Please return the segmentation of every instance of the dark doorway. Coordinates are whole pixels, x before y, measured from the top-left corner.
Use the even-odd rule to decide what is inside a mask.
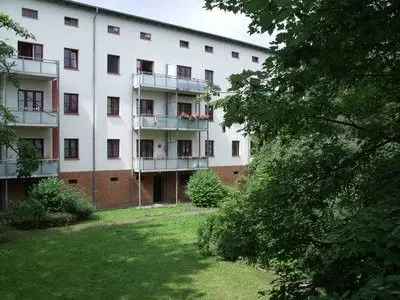
[[[158,174],[154,176],[153,196],[153,198],[154,203],[161,203],[163,200],[163,196],[162,198],[163,192],[163,178],[161,174]]]

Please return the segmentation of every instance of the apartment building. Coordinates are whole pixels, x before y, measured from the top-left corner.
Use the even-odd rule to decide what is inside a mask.
[[[11,0],[0,2],[0,9],[34,34],[35,40],[26,40],[9,31],[0,30],[0,36],[17,49],[16,56],[10,60],[13,64],[12,74],[18,78],[19,85],[14,85],[3,73],[1,83],[1,100],[13,113],[16,119],[15,127],[18,135],[33,142],[41,158],[40,166],[30,179],[17,178],[15,153],[9,149],[1,149],[0,175],[2,208],[22,198],[28,185],[42,177],[57,176],[69,184],[78,186],[91,198],[98,208],[113,208],[185,201],[185,186],[190,175],[197,170],[212,168],[227,183],[233,183],[245,169],[249,159],[250,141],[238,130],[241,126],[223,127],[223,112],[204,100],[204,95],[211,83],[226,91],[229,87],[228,77],[245,69],[259,70],[266,56],[266,49],[260,46],[166,23],[65,0],[50,1],[42,0]]]

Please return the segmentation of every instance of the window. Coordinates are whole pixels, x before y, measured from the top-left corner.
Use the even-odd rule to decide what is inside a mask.
[[[27,90],[21,90],[21,88],[18,92],[18,107],[19,111],[43,111],[43,92],[41,91]]]
[[[119,116],[119,106],[120,98],[118,97],[107,97],[107,115],[110,116]]]
[[[115,26],[111,25],[108,25],[108,33],[119,35],[120,33],[120,27]]]
[[[205,48],[205,52],[208,53],[213,53],[214,52],[214,48],[211,46],[206,45]]]
[[[107,155],[108,159],[112,159],[119,158],[119,150],[120,140],[118,139],[108,139],[107,142]]]
[[[148,74],[152,75],[153,73],[154,62],[152,61],[150,61],[139,59],[137,61],[137,73],[139,74],[143,73],[144,74]]]
[[[190,103],[179,102],[177,108],[177,112],[178,116],[182,115],[183,114],[191,115],[192,113],[192,104]]]
[[[76,179],[69,179],[68,181],[68,185],[69,184],[73,185],[78,184],[78,180]]]
[[[205,153],[206,157],[214,157],[214,141],[212,140],[206,140],[205,143]]]
[[[149,42],[151,39],[151,34],[149,33],[144,32],[140,32],[140,39],[144,40],[148,40]]]
[[[140,157],[147,159],[152,159],[153,157],[153,153],[154,145],[153,140],[141,140],[140,143],[140,153],[141,153]],[[136,141],[137,152],[137,156],[139,157],[138,152],[139,154],[139,140]]]
[[[64,51],[64,68],[68,69],[72,69],[77,70],[78,68],[78,50],[74,49],[65,48]]]
[[[79,140],[77,139],[64,139],[64,158],[67,159],[79,159]]]
[[[112,182],[118,182],[119,180],[119,178],[117,177],[111,177],[110,180]]]
[[[152,116],[154,112],[154,101],[149,99],[141,99],[140,102],[140,115],[148,116]],[[137,109],[139,104],[139,99],[137,99]]]
[[[31,9],[27,8],[22,8],[22,16],[25,17],[34,19],[38,19],[38,11],[36,10]]]
[[[213,120],[214,109],[212,105],[206,105],[205,108],[205,113],[208,117],[209,122],[210,121],[214,121]]]
[[[259,63],[259,57],[255,56],[252,56],[252,62],[255,63]]]
[[[180,48],[189,48],[189,42],[184,40],[180,40]]]
[[[205,80],[211,85],[215,84],[214,83],[214,71],[210,70],[205,70]]]
[[[18,57],[26,59],[38,60],[42,60],[43,58],[43,45],[30,43],[24,42],[20,42],[19,40],[18,45]]]
[[[79,25],[79,20],[76,18],[69,17],[65,17],[64,20],[65,25],[69,26],[78,27]]]
[[[178,140],[178,144],[177,153],[178,157],[191,157],[192,155],[192,141],[190,140]]]
[[[78,114],[79,111],[78,108],[79,95],[77,94],[64,93],[64,113],[67,114]]]
[[[119,74],[120,62],[120,57],[116,55],[108,55],[107,64],[107,72],[110,74]]]
[[[239,155],[239,148],[240,142],[238,141],[232,141],[232,156],[234,157],[238,157]]]
[[[223,123],[222,125],[222,132],[225,133],[226,131],[226,127]]]
[[[180,79],[191,79],[191,67],[184,66],[178,65],[177,68],[177,77]]]
[[[24,139],[24,141],[31,143],[36,151],[38,156],[38,158],[43,159],[44,157],[44,139],[38,139],[34,138],[36,139]]]
[[[239,52],[232,51],[232,58],[234,58],[239,59]]]

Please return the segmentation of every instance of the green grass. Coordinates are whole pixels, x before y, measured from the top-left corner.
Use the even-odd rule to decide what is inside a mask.
[[[186,205],[176,207],[151,209],[130,209],[99,212],[97,220],[78,225],[55,229],[25,232],[17,231],[11,233],[12,239],[0,245],[0,299],[140,299],[257,299],[257,291],[266,288],[273,276],[269,273],[261,271],[245,264],[220,261],[215,258],[205,257],[199,254],[196,245],[196,233],[199,225],[211,211]]]

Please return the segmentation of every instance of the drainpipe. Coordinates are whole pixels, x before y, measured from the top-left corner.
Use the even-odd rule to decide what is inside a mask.
[[[7,104],[6,99],[6,91],[7,77],[7,73],[4,73],[3,76],[3,84],[2,97],[1,104],[5,106],[5,108]],[[7,174],[6,172],[6,176],[4,188],[4,208],[7,209],[8,207],[8,185]],[[8,152],[6,147],[5,152],[5,160],[7,160]],[[2,150],[1,148],[0,150]]]
[[[92,200],[95,207],[96,207],[96,23],[97,17],[99,10],[96,6],[96,11],[93,20],[93,80],[92,85],[93,91],[93,109],[92,113],[93,115],[92,138],[92,194]]]

